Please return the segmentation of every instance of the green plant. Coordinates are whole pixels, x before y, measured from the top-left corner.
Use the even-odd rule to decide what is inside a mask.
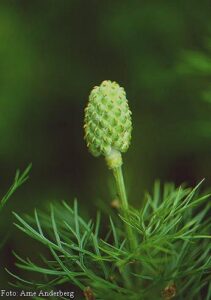
[[[116,82],[107,81],[103,81],[101,85],[94,88],[90,95],[88,104],[85,110],[85,138],[87,142],[87,145],[91,153],[95,156],[104,155],[109,169],[113,171],[121,204],[122,212],[127,217],[128,203],[122,171],[122,159],[121,152],[126,152],[130,144],[131,134],[132,129],[131,114],[126,97],[126,94],[123,88],[119,86]],[[136,239],[130,226],[125,223],[125,226],[131,249],[136,248]]]
[[[31,163],[23,172],[21,175],[20,170],[17,170],[15,176],[13,183],[10,188],[9,188],[7,192],[2,198],[0,202],[0,215],[2,212],[3,208],[7,202],[12,196],[19,187],[27,180],[29,176],[29,172],[31,168]],[[8,237],[8,234],[6,234],[3,238],[0,243],[0,249],[3,247]]]
[[[210,219],[209,214],[211,204],[207,201],[210,195],[199,194],[199,185],[192,189],[184,186],[177,188],[172,184],[165,184],[163,188],[156,181],[152,195],[146,194],[140,209],[129,206],[127,198],[121,169],[122,161],[121,152],[126,151],[129,145],[132,126],[130,117],[130,113],[123,89],[118,84],[105,81],[91,93],[88,107],[85,112],[85,137],[89,148],[92,154],[105,156],[108,166],[113,172],[115,179],[119,200],[119,212],[111,212],[106,229],[101,227],[101,213],[97,213],[96,221],[85,220],[78,214],[78,203],[75,199],[73,208],[66,202],[58,203],[50,205],[50,212],[34,210],[34,216],[28,216],[24,218],[14,213],[17,221],[16,226],[27,235],[43,244],[49,251],[50,258],[42,255],[40,265],[34,262],[30,258],[24,259],[15,253],[18,267],[23,270],[41,274],[40,281],[24,279],[8,271],[16,279],[15,286],[21,288],[25,287],[50,290],[54,287],[61,288],[64,283],[71,283],[82,291],[86,300],[101,299],[107,300],[114,299],[122,300],[157,299],[210,299],[211,295],[210,272]],[[120,92],[121,96],[119,104],[121,108],[120,115],[115,115],[118,110],[117,99]]]
[[[13,183],[10,188],[9,188],[7,192],[2,198],[0,202],[0,213],[1,213],[3,208],[7,202],[19,187],[27,180],[29,176],[29,172],[31,168],[31,163],[23,172],[21,175],[20,170],[17,170],[16,173]],[[1,240],[0,247],[1,249],[4,244],[7,237],[7,234],[6,237]]]
[[[2,198],[0,202],[0,212],[1,212],[4,206],[18,188],[25,182],[26,182],[29,176],[29,173],[32,165],[30,164],[23,172],[21,175],[20,170],[17,170],[16,173],[13,184],[11,186],[7,192]]]

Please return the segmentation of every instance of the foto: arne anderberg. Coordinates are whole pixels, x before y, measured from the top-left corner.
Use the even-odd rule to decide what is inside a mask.
[[[74,292],[63,291],[59,290],[60,291],[56,291],[50,290],[52,291],[45,291],[41,290],[37,291],[26,291],[22,290],[18,292],[19,291],[4,290],[0,290],[0,297],[21,297],[19,296],[26,297],[48,297],[52,296],[57,297],[69,297],[70,299],[74,299]]]

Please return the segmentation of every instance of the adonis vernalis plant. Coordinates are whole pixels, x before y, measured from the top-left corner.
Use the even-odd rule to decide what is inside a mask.
[[[17,169],[13,183],[7,192],[2,198],[0,202],[0,213],[7,202],[18,188],[24,183],[26,182],[29,176],[29,173],[32,165],[30,164],[23,172],[22,174],[19,169],[18,171]]]
[[[90,94],[88,104],[85,110],[85,138],[89,151],[95,156],[101,156],[105,157],[107,165],[114,175],[118,197],[118,211],[107,218],[107,234],[101,224],[101,213],[97,213],[96,220],[84,220],[80,215],[78,209],[78,201],[74,201],[73,209],[67,202],[58,203],[50,206],[50,211],[34,211],[34,216],[28,216],[24,218],[14,213],[17,221],[16,226],[27,235],[43,244],[49,251],[51,258],[42,256],[42,262],[39,266],[30,258],[24,259],[14,252],[17,259],[17,266],[23,270],[40,274],[40,281],[30,280],[30,274],[24,279],[7,271],[17,280],[13,285],[20,288],[24,287],[50,290],[62,289],[65,284],[70,284],[82,292],[79,296],[76,292],[75,299],[98,300],[112,300],[191,299],[203,299],[207,300],[211,299],[210,269],[211,265],[210,250],[210,237],[211,221],[209,216],[210,208],[209,195],[199,194],[200,182],[194,189],[183,186],[177,188],[172,184],[166,184],[162,187],[156,181],[152,195],[146,194],[139,209],[134,208],[129,205],[122,172],[122,153],[126,152],[130,144],[132,127],[131,114],[124,89],[115,82],[103,81],[100,86],[95,87]]]
[[[6,204],[8,201],[19,187],[22,186],[23,183],[26,182],[29,176],[29,172],[31,168],[31,163],[23,172],[22,174],[19,169],[18,171],[17,169],[14,180],[12,184],[6,193],[2,198],[0,201],[0,215],[2,212],[3,208]],[[0,249],[1,249],[5,242],[8,236],[8,234],[6,234],[1,240],[0,245]]]

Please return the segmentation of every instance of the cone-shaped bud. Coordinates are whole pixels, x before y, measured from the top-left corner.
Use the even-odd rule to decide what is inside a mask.
[[[122,152],[126,152],[129,146],[131,138],[132,123],[131,120],[131,112],[129,108],[124,89],[115,82],[107,81],[103,81],[100,86],[94,87],[90,94],[88,104],[85,110],[85,139],[90,152],[95,156],[103,155],[107,157],[114,151]]]

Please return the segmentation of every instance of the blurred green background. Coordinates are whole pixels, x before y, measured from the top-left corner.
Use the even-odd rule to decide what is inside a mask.
[[[24,168],[32,161],[33,167],[29,181],[18,191],[5,208],[0,220],[0,232],[2,239],[6,232],[10,232],[10,236],[1,252],[0,287],[5,287],[9,277],[4,273],[4,266],[14,271],[14,259],[10,250],[15,249],[20,253],[33,256],[34,246],[33,242],[15,229],[12,224],[14,220],[11,211],[22,213],[32,212],[35,207],[43,207],[50,201],[65,199],[71,202],[74,197],[78,198],[82,210],[91,212],[96,210],[98,198],[108,203],[112,200],[109,188],[111,175],[107,170],[103,159],[95,159],[88,153],[83,138],[83,111],[88,99],[88,95],[93,86],[99,84],[105,79],[115,80],[126,89],[130,107],[133,113],[133,135],[131,147],[124,157],[124,169],[130,200],[134,205],[140,205],[144,191],[151,189],[155,179],[160,178],[162,182],[173,181],[177,184],[184,182],[194,185],[206,177],[204,187],[210,186],[211,178],[211,36],[211,1],[109,1],[96,1],[68,0],[56,1],[0,0],[0,189],[2,196],[10,184],[16,168]]]

